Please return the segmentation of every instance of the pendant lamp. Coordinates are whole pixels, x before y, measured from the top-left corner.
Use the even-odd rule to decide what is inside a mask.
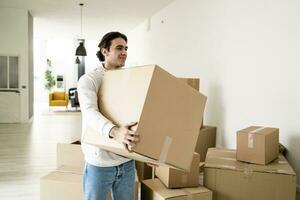
[[[78,56],[85,56],[87,55],[86,50],[84,46],[84,39],[82,39],[82,8],[84,4],[82,3],[79,4],[81,10],[80,21],[81,25],[80,23],[81,36],[80,34],[81,39],[78,39],[79,43],[79,46],[77,47],[75,55]]]

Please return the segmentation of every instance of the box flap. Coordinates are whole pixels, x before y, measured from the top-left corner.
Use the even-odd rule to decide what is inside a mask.
[[[116,141],[115,140],[106,138],[98,134],[98,132],[90,128],[87,128],[85,133],[83,135],[83,142],[89,144],[94,145],[100,147],[100,148],[114,153],[125,157],[140,161],[146,163],[153,163],[151,164],[174,168],[180,170],[185,170],[165,163],[160,163],[159,161],[134,152],[128,152],[123,145],[122,145]]]
[[[259,165],[242,162],[236,160],[236,150],[225,149],[211,148],[208,151],[207,156],[205,162],[205,168],[215,168],[233,170],[248,172],[257,172],[274,173],[279,174],[296,175],[296,174],[285,158],[281,155],[275,160],[267,165]]]
[[[187,196],[190,194],[196,194],[206,192],[210,192],[210,190],[206,188],[201,186],[197,187],[188,188],[174,189],[169,189],[164,186],[159,179],[151,179],[147,180],[144,180],[142,183],[146,185],[148,187],[153,191],[157,193],[162,197],[165,199],[181,196]]]

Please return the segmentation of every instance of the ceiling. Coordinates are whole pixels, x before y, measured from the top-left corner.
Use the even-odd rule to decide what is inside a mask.
[[[146,19],[154,14],[175,0],[81,0],[0,0],[0,7],[28,9],[34,18],[34,36],[42,38],[78,38],[80,35],[80,8],[79,3],[84,3],[82,14],[82,34],[85,39],[99,39],[104,33],[115,30],[127,33]]]

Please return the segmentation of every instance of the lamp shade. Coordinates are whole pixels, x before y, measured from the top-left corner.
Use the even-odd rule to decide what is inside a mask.
[[[86,56],[87,55],[86,50],[84,46],[84,43],[82,42],[80,42],[78,47],[77,47],[75,55],[78,56]]]

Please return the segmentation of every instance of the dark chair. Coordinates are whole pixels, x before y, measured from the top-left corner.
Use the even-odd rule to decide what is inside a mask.
[[[79,106],[80,108],[80,106],[78,98],[78,95],[77,88],[71,88],[68,90],[69,98],[69,99],[71,103],[71,107],[75,107],[76,111]]]

